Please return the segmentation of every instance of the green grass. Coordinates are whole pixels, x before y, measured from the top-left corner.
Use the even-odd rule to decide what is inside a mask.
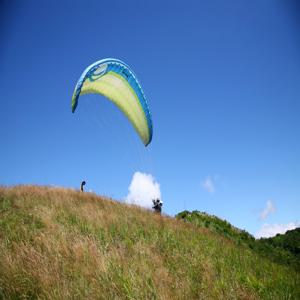
[[[229,239],[238,245],[243,245],[250,248],[261,256],[263,256],[273,261],[293,268],[300,271],[300,227],[289,231],[284,234],[278,234],[274,237],[266,239],[264,238],[257,240],[250,234],[244,230],[241,230],[233,226],[225,220],[223,220],[215,216],[203,212],[197,211],[190,212],[188,211],[184,211],[176,215],[176,218],[181,219],[187,222],[191,223],[200,228],[206,228],[223,236]]]
[[[11,188],[0,188],[0,299],[300,299],[300,273],[290,266],[274,262],[242,243],[237,243],[227,236],[209,228],[205,228],[166,216],[161,216],[134,206],[130,206],[92,194],[63,189],[31,186],[19,186]]]

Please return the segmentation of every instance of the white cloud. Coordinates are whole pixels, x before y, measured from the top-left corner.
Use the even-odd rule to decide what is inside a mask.
[[[206,191],[210,193],[214,193],[215,189],[215,182],[214,184],[215,179],[210,176],[208,176],[205,180],[201,182],[201,184],[202,188],[206,190]]]
[[[261,220],[265,220],[270,214],[275,212],[276,210],[275,206],[271,200],[268,200],[265,207],[260,213],[259,219]]]
[[[283,235],[286,231],[294,229],[298,227],[300,227],[300,222],[289,222],[291,223],[283,224],[268,224],[266,223],[262,225],[262,226],[256,234],[256,238],[257,238],[266,237],[264,238],[272,237],[279,233]]]
[[[126,203],[134,204],[148,208],[152,208],[152,199],[157,198],[161,199],[160,185],[151,174],[148,174],[139,172],[135,172],[129,187],[129,192],[125,199]]]

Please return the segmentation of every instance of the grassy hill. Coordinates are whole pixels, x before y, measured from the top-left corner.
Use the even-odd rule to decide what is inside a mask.
[[[285,234],[278,234],[274,237],[270,238],[263,238],[257,241],[257,245],[258,250],[263,251],[268,251],[268,253],[274,253],[273,258],[279,262],[288,264],[293,266],[300,271],[300,228],[295,228],[297,229],[287,231]]]
[[[196,211],[191,212],[187,211],[184,211],[176,215],[177,218],[193,224],[201,228],[208,228],[212,231],[216,232],[226,237],[238,245],[242,244],[248,247],[260,255],[266,257],[274,262],[289,266],[299,271],[300,273],[300,228],[288,231],[284,234],[278,234],[274,237],[270,238],[262,238],[257,240],[250,234],[244,230],[241,230],[233,226],[225,220],[223,220],[217,217],[204,212]]]
[[[296,269],[288,265],[275,262],[244,244],[235,242],[232,238],[214,230],[165,216],[161,216],[140,208],[127,205],[88,193],[82,193],[66,189],[30,186],[19,186],[11,188],[0,188],[0,299],[300,299],[300,274]]]

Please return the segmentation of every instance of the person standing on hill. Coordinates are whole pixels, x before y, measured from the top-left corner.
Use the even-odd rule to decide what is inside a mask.
[[[153,203],[153,207],[152,207],[156,213],[157,213],[161,214],[163,202],[159,199],[157,198],[158,199],[153,199],[152,201]]]
[[[84,188],[82,187],[87,183],[84,181],[82,181],[80,187],[81,192],[84,192]]]

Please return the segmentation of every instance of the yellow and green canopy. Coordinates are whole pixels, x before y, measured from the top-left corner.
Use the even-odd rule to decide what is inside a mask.
[[[111,101],[123,112],[134,127],[146,147],[151,142],[152,136],[152,120],[147,101],[140,85],[132,70],[123,62],[117,59],[108,58],[99,61],[89,66],[82,74],[76,85],[72,99],[72,112],[75,112],[78,102],[79,96],[85,94],[93,93],[102,95]]]

